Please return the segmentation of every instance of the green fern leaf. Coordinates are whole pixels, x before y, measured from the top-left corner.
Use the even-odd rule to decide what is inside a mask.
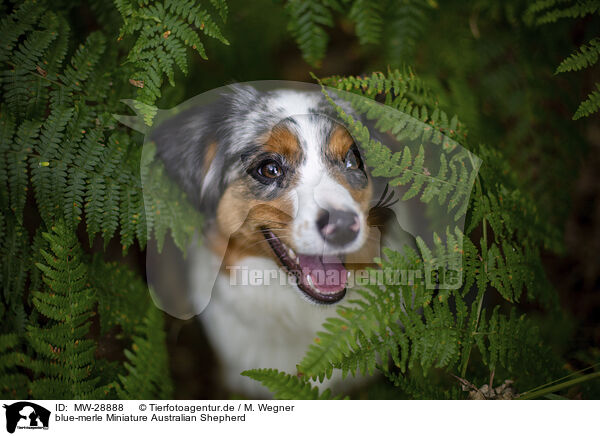
[[[23,211],[29,182],[26,161],[27,156],[35,146],[38,140],[38,135],[40,123],[36,121],[25,121],[18,127],[12,147],[11,151],[7,157],[9,180],[9,186],[11,209],[19,221],[22,221]]]
[[[488,320],[484,309],[482,313],[479,334],[475,335],[478,348],[484,361],[493,370],[501,366],[511,372],[521,367],[530,378],[525,382],[530,387],[535,386],[540,380],[539,374],[550,373],[559,374],[556,362],[548,349],[544,347],[538,331],[523,315],[518,316],[513,308],[508,316],[501,315],[497,306]],[[531,356],[536,356],[532,360]]]
[[[74,110],[70,108],[61,108],[58,111],[52,112],[44,124],[41,131],[39,140],[34,150],[36,155],[30,159],[30,169],[32,174],[31,178],[37,203],[43,217],[48,223],[55,214],[56,196],[60,194],[53,182],[52,178],[58,175],[55,160],[58,156],[60,147],[62,146],[64,139],[66,126],[71,120]]]
[[[382,21],[382,2],[375,0],[355,0],[349,12],[349,18],[356,22],[356,33],[361,44],[373,44],[378,43],[381,37]]]
[[[555,73],[559,73],[571,71],[577,71],[588,67],[596,63],[600,54],[600,38],[594,38],[586,45],[579,46],[578,50],[567,58],[563,60],[557,68]]]
[[[87,284],[87,267],[82,261],[82,251],[71,228],[59,221],[53,226],[52,232],[42,234],[49,245],[50,251],[41,250],[44,261],[36,264],[43,274],[43,281],[47,287],[44,291],[38,290],[32,292],[34,307],[50,321],[41,326],[29,325],[27,331],[27,341],[38,355],[30,364],[32,370],[39,375],[31,384],[31,391],[36,398],[95,398],[99,393],[98,379],[92,376],[95,359],[95,342],[86,338],[89,329],[93,306],[95,302],[92,291]]]
[[[33,29],[33,26],[46,11],[44,6],[33,1],[25,1],[20,4],[12,14],[5,17],[0,21],[0,31],[3,36],[3,40],[0,46],[0,62],[4,62],[9,59],[11,52],[15,49],[15,44],[21,35]]]
[[[8,156],[12,151],[12,142],[16,126],[14,118],[10,112],[9,113],[3,105],[0,109],[0,183],[1,188],[0,193],[0,204],[1,210],[6,210],[10,207],[9,184],[9,175]]]
[[[153,304],[149,304],[142,323],[138,328],[130,350],[124,351],[127,361],[124,366],[127,371],[127,375],[119,375],[119,383],[114,385],[119,399],[152,399],[156,398],[165,399],[172,397],[173,388],[170,382],[168,356],[165,346],[165,339],[163,315]]]
[[[399,67],[410,62],[413,58],[415,49],[426,28],[429,9],[434,7],[432,2],[421,0],[405,0],[396,4],[385,13],[384,18],[386,22],[384,25],[384,33],[386,37],[383,42],[386,53],[386,58],[390,60],[391,67]]]
[[[416,196],[422,191],[421,201],[428,202],[437,197],[440,205],[447,201],[448,211],[455,210],[455,220],[460,219],[466,212],[471,190],[477,173],[477,169],[468,151],[457,149],[458,143],[449,138],[441,136],[436,138],[431,127],[413,116],[363,98],[345,94],[339,97],[349,100],[355,109],[366,114],[367,118],[377,119],[376,128],[382,132],[394,134],[399,141],[410,140],[432,141],[441,145],[440,161],[437,175],[432,175],[424,165],[424,149],[421,144],[413,160],[413,153],[407,145],[402,152],[393,152],[386,146],[371,138],[371,134],[363,124],[348,114],[329,96],[329,92],[323,87],[323,93],[349,127],[352,133],[365,152],[366,164],[372,168],[374,176],[389,178],[391,186],[404,185],[408,188],[402,200],[407,200]],[[376,75],[369,79],[359,79],[360,89],[367,95],[373,95],[393,85],[382,75]],[[458,123],[457,117],[448,122],[447,115],[437,115],[444,125],[457,127]],[[427,111],[414,107],[413,113],[427,119]],[[344,88],[346,83],[353,87],[357,85],[351,81],[341,82],[337,81],[337,88]],[[456,152],[448,160],[443,154]],[[451,177],[446,177],[449,166]]]
[[[596,12],[600,7],[596,0],[537,0],[529,5],[523,16],[526,22],[538,25],[546,24],[555,22],[563,18],[579,18]]]
[[[22,338],[15,334],[9,334],[0,335],[0,397],[7,399],[19,399],[26,398],[28,394],[27,390],[29,382],[27,375],[22,373],[20,366],[29,360],[19,349],[22,344]]]
[[[95,291],[98,302],[98,314],[100,318],[100,333],[105,334],[117,326],[128,336],[132,336],[142,323],[139,314],[146,311],[146,306],[153,304],[150,298],[147,285],[139,278],[135,272],[115,262],[108,263],[103,261],[100,256],[95,256],[89,266],[89,277],[90,283]]]
[[[310,382],[305,380],[300,377],[284,373],[274,369],[255,369],[245,371],[241,374],[260,382],[273,393],[275,399],[284,400],[316,400],[339,399],[339,397],[331,397],[331,392],[327,389],[320,395],[318,388],[311,385]]]
[[[600,83],[596,83],[596,90],[589,94],[586,100],[581,103],[573,116],[573,120],[576,120],[585,117],[589,116],[594,113],[600,110]]]
[[[31,253],[29,245],[30,236],[27,231],[13,216],[0,214],[0,222],[2,226],[2,232],[0,238],[0,282],[2,286],[2,302],[0,306],[2,313],[2,317],[5,322],[5,327],[22,335],[24,333],[27,316],[23,304],[28,274],[31,268]]]
[[[226,22],[227,20],[228,15],[229,11],[227,3],[223,0],[210,0],[210,1],[214,8],[218,11],[223,22]]]
[[[288,29],[296,41],[302,53],[303,58],[311,65],[318,65],[325,54],[329,38],[324,27],[333,27],[333,18],[331,9],[340,9],[339,4],[334,0],[311,0],[307,1],[297,0],[289,0],[286,4],[285,8],[289,17]]]
[[[153,104],[160,95],[164,76],[174,86],[174,63],[183,72],[187,74],[187,58],[184,47],[189,47],[198,53],[203,59],[207,59],[205,49],[200,37],[201,34],[218,40],[225,45],[230,44],[223,35],[221,29],[207,10],[203,9],[200,4],[191,0],[180,1],[166,0],[138,4],[130,0],[117,0],[116,5],[124,21],[120,33],[122,38],[127,35],[135,35],[137,39],[128,56],[128,61],[137,69],[129,79],[130,83],[138,88],[138,100],[149,105]],[[221,20],[225,21],[229,9],[224,0],[212,0],[211,3],[220,15]],[[152,118],[145,115],[145,122],[150,126]]]

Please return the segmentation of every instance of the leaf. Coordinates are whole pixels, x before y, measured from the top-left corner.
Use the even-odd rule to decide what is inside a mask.
[[[339,399],[339,397],[331,397],[331,392],[327,389],[320,395],[318,388],[313,386],[307,381],[300,377],[284,373],[274,369],[256,369],[245,371],[241,374],[260,382],[274,394],[274,398],[280,400],[316,400]]]

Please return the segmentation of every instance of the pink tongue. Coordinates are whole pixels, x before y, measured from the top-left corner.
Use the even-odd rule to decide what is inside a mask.
[[[342,290],[346,287],[347,277],[347,271],[340,259],[336,256],[324,256],[306,255],[298,254],[298,263],[302,271],[302,282],[308,286],[306,275],[310,275],[314,287],[320,292],[324,294],[329,294],[336,293]]]

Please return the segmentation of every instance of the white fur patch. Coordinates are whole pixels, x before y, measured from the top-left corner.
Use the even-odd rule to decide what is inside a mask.
[[[295,190],[300,207],[293,223],[292,237],[299,253],[308,254],[336,254],[356,251],[364,244],[366,237],[366,216],[347,189],[329,175],[323,152],[327,145],[326,131],[320,124],[318,118],[306,116],[295,116],[294,120],[298,125],[295,132],[304,148],[305,156],[305,161],[300,170],[299,182]],[[318,230],[316,224],[320,210],[331,210],[334,209],[354,211],[359,217],[361,228],[357,238],[349,245],[341,249],[337,247],[332,247],[325,243]]]
[[[221,364],[221,373],[222,381],[229,390],[246,395],[251,398],[264,398],[270,396],[268,390],[258,382],[239,374],[245,370],[259,368],[275,368],[292,374],[296,374],[296,365],[300,362],[327,318],[336,316],[336,306],[318,306],[303,300],[299,295],[299,291],[291,286],[274,283],[268,286],[231,285],[229,276],[221,274],[218,278],[213,291],[210,303],[206,309],[199,317]],[[364,382],[364,380],[350,378],[342,380],[340,371],[334,371],[333,377],[320,385],[323,389],[329,387],[337,391],[347,391],[350,387]],[[263,271],[278,268],[272,260],[258,257],[248,257],[239,262],[236,266]],[[203,281],[193,283],[195,289],[200,290],[206,285]]]

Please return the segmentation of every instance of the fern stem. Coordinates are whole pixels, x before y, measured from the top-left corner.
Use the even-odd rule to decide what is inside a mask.
[[[481,248],[484,266],[484,272],[487,278],[487,248],[488,244],[487,229],[487,221],[485,215],[482,220],[483,241],[483,245]],[[483,304],[483,299],[485,292],[485,288],[480,289],[477,296],[478,302],[476,319],[474,323],[473,328],[471,331],[471,335],[476,335],[479,323]],[[467,356],[461,369],[461,377],[465,378],[466,373],[472,347],[472,343],[469,343],[466,353]],[[482,189],[480,176],[478,174],[476,179],[479,193],[482,196]]]
[[[527,392],[523,393],[523,395],[532,393],[557,383],[564,380],[569,379],[583,373],[584,372],[600,366],[600,362],[581,369],[565,376],[551,381],[536,387]]]
[[[479,301],[478,300],[477,315],[476,320],[474,323],[473,329],[471,331],[471,335],[473,336],[477,334],[477,330],[479,323],[482,309],[483,297],[484,292],[480,292],[477,297]],[[470,343],[466,352],[467,356],[464,362],[463,366],[461,370],[461,378],[465,378],[466,373],[472,347],[472,343]]]
[[[58,86],[64,87],[65,85],[64,84],[57,81],[55,81],[43,75],[33,71],[27,71],[27,73],[31,74],[45,80]],[[13,67],[13,68],[17,68],[17,65],[9,61],[6,61],[6,64]]]
[[[526,393],[516,398],[522,400],[527,400],[542,397],[546,395],[566,388],[575,385],[600,377],[600,372],[594,372],[556,385],[550,386],[546,388],[531,392]]]

